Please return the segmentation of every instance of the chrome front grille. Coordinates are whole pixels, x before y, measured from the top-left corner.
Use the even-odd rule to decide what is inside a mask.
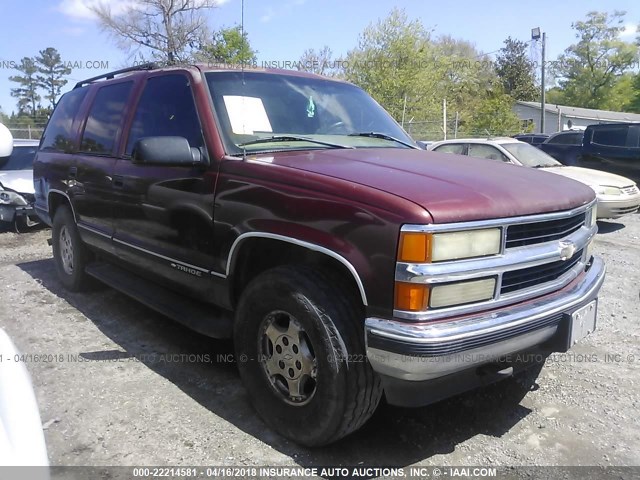
[[[638,193],[639,191],[638,187],[636,185],[633,185],[629,186],[621,188],[622,193],[626,195],[633,195]]]
[[[568,218],[510,225],[507,227],[506,236],[506,248],[510,248],[536,244],[560,239],[567,236],[576,231],[584,225],[586,219],[584,213],[581,213]]]
[[[562,260],[517,270],[513,270],[505,272],[502,277],[502,283],[500,293],[505,294],[509,293],[554,281],[571,270],[582,258],[583,251],[582,250],[574,254],[569,260]]]
[[[417,312],[394,309],[394,316],[408,320],[425,321],[440,319],[494,309],[548,294],[563,288],[580,275],[587,267],[588,260],[585,253],[597,230],[592,214],[596,201],[572,210],[527,216],[443,224],[415,225],[404,225],[401,231],[431,233],[464,231],[477,229],[498,228],[502,229],[503,247],[498,254],[474,258],[428,263],[396,262],[395,281],[424,284],[434,286],[493,277],[497,279],[495,291],[491,299],[470,303],[436,308],[432,307]]]

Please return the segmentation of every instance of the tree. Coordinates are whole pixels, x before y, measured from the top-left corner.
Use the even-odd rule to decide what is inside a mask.
[[[629,97],[628,111],[634,112],[636,113],[640,113],[640,73],[636,73],[633,79],[632,88],[632,95],[630,99]]]
[[[576,31],[577,42],[566,49],[564,54],[559,57],[553,72],[560,78],[559,83],[563,90],[564,101],[569,105],[592,108],[599,108],[604,104],[622,75],[636,64],[638,57],[638,45],[620,40],[619,36],[624,29],[625,12],[617,11],[610,13],[588,12],[586,20],[573,23],[572,26]],[[619,110],[621,105],[611,105],[615,110]]]
[[[213,34],[212,40],[208,43],[202,46],[196,56],[197,60],[215,63],[233,65],[255,65],[257,62],[256,51],[251,48],[248,38],[247,33],[242,31],[240,26],[221,29]]]
[[[209,30],[204,12],[216,6],[217,0],[130,0],[121,12],[113,12],[108,3],[94,3],[88,7],[96,14],[103,29],[114,37],[119,47],[128,52],[132,47],[141,51],[141,56],[145,58],[145,52],[149,52],[153,59],[169,64],[174,64],[188,61],[209,36]]]
[[[539,92],[536,86],[535,75],[535,65],[528,57],[526,51],[527,47],[527,43],[508,37],[504,42],[505,46],[500,51],[496,58],[495,65],[496,72],[506,93],[511,96],[514,100],[529,101],[536,100],[539,96]]]
[[[325,76],[336,76],[338,72],[336,65],[336,61],[332,60],[333,54],[332,50],[326,45],[317,52],[313,48],[305,50],[300,58],[297,67],[298,70]]]
[[[429,90],[429,81],[437,76],[425,69],[419,68],[422,62],[428,63],[428,58],[434,56],[434,49],[430,42],[430,34],[418,20],[409,21],[404,10],[393,9],[387,18],[369,25],[360,36],[358,47],[350,51],[342,64],[344,78],[363,88],[398,120],[407,117],[425,118],[428,112],[435,112],[441,101],[423,93]]]
[[[490,92],[489,95],[479,101],[474,110],[473,114],[465,125],[463,132],[468,135],[479,136],[511,135],[521,132],[521,122],[512,109],[514,100],[511,96],[503,92],[501,88],[497,88],[496,91]]]
[[[38,86],[47,92],[44,98],[50,101],[50,109],[52,110],[55,105],[57,99],[60,95],[62,87],[68,82],[63,77],[71,73],[71,69],[64,64],[59,53],[55,48],[50,47],[39,51],[39,56],[35,57],[35,61],[39,74],[36,78]]]
[[[17,105],[19,112],[34,117],[39,106],[38,102],[42,99],[38,92],[38,84],[37,75],[38,69],[33,58],[29,57],[23,57],[20,63],[15,68],[23,75],[16,75],[8,77],[10,81],[18,83],[19,87],[11,89],[11,96],[18,99]]]

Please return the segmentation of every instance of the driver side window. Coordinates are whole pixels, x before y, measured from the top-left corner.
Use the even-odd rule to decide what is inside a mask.
[[[135,143],[139,138],[159,136],[177,136],[186,138],[192,148],[204,147],[203,137],[194,99],[191,90],[189,79],[184,74],[170,74],[149,78],[138,103],[127,141],[126,154],[131,155]]]

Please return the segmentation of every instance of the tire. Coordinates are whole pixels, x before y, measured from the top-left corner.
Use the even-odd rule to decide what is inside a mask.
[[[89,253],[87,248],[80,238],[74,218],[69,208],[65,205],[59,207],[56,211],[52,227],[52,241],[53,255],[58,276],[62,284],[68,290],[76,292],[85,290],[90,286],[91,281],[84,271],[89,259]]]
[[[375,411],[382,395],[381,383],[366,359],[362,308],[358,301],[347,294],[349,288],[340,288],[328,274],[303,266],[283,266],[264,272],[251,282],[243,292],[238,305],[234,330],[234,339],[240,374],[255,409],[268,426],[283,436],[305,446],[320,446],[334,442],[361,427]]]

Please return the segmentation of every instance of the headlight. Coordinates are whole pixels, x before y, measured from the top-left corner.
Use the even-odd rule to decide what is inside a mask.
[[[609,186],[604,186],[600,185],[595,187],[595,190],[597,194],[604,195],[611,195],[615,196],[623,194],[622,193],[621,189],[617,187]]]
[[[398,260],[402,262],[425,263],[478,257],[498,254],[501,250],[502,240],[502,231],[499,227],[490,229],[472,230],[467,231],[436,233],[408,232],[401,232],[398,253]]]
[[[20,195],[14,192],[8,191],[0,191],[0,204],[11,205],[28,205],[28,202]]]
[[[430,308],[435,308],[459,305],[491,299],[494,296],[496,281],[494,277],[485,279],[455,283],[439,286],[432,286],[429,304]]]
[[[495,293],[496,279],[492,277],[482,279],[457,282],[443,285],[431,285],[401,282],[396,282],[395,289],[395,309],[409,311],[423,311],[429,308],[439,308],[462,305],[492,299]]]

